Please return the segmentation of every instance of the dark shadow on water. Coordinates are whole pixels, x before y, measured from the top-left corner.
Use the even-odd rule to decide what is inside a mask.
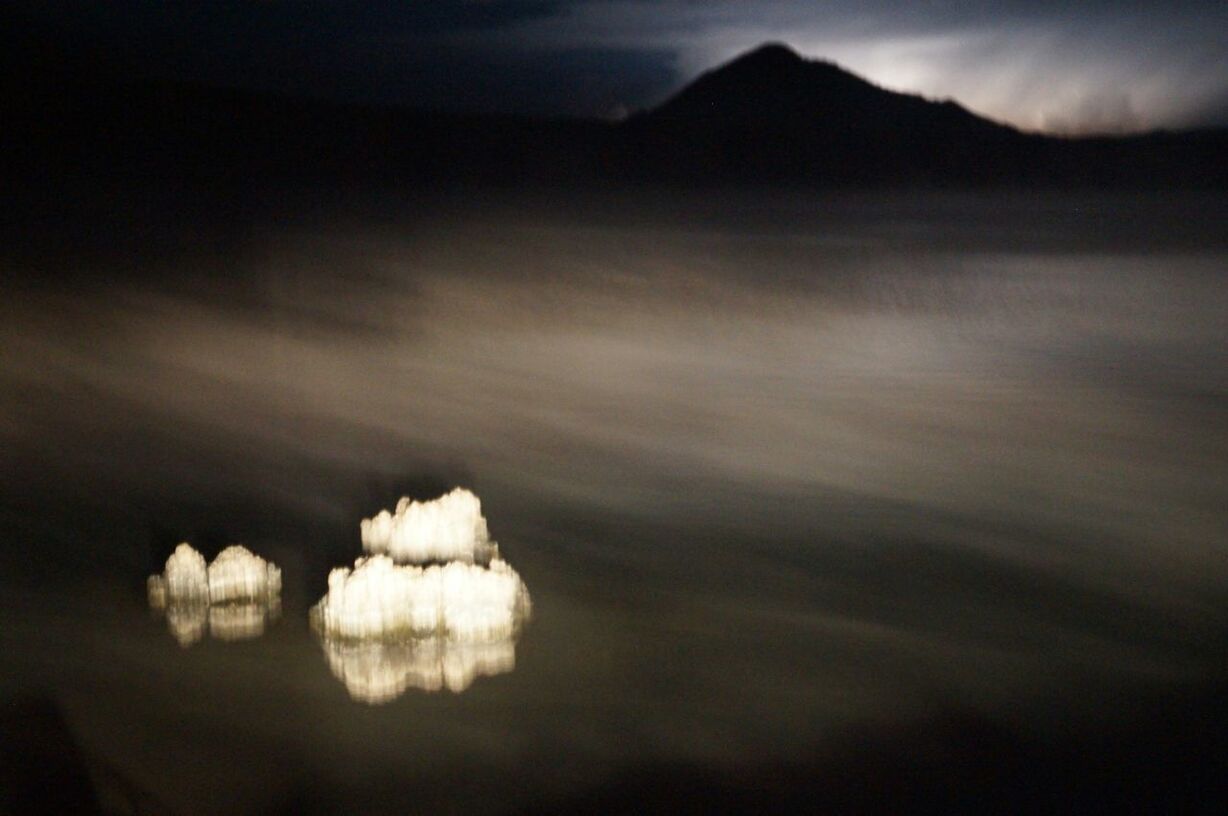
[[[536,802],[523,813],[593,814],[754,813],[1224,813],[1228,802],[1228,688],[1222,682],[1191,694],[1122,700],[1121,720],[1104,728],[1041,739],[959,708],[950,708],[916,724],[881,728],[865,726],[845,731],[819,750],[810,761],[784,764],[745,764],[726,769],[683,764],[647,765],[629,769],[580,794],[546,805]]]
[[[749,762],[723,767],[681,763],[647,763],[624,770],[577,794],[547,801],[532,801],[516,812],[527,814],[822,813],[1222,813],[1228,805],[1228,684],[1220,681],[1180,692],[1122,695],[1119,715],[1113,723],[1063,727],[1063,722],[1049,722],[1024,730],[951,704],[911,724],[860,725],[843,730],[812,752],[809,759],[795,762]],[[42,698],[19,697],[5,701],[0,719],[0,792],[5,814],[169,813],[163,805],[99,759],[88,756],[76,742],[55,702]],[[448,807],[449,791],[464,790],[465,773],[420,776],[407,769],[403,776],[323,785],[306,773],[266,814],[397,813],[419,812],[424,803]]]
[[[19,695],[0,702],[0,814],[62,816],[92,814],[154,815],[173,816],[176,812],[149,792],[144,790],[103,758],[91,755],[81,747],[70,729],[58,704],[46,697]]]
[[[5,701],[0,718],[0,800],[4,802],[3,812],[14,814],[83,814],[103,812],[91,784],[85,758],[68,728],[58,707],[48,699],[26,697]]]

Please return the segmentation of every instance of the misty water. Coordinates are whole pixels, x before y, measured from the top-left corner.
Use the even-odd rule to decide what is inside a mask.
[[[1222,199],[1053,196],[778,196],[723,201],[616,198],[569,207],[502,201],[421,206],[412,213],[284,223],[197,250],[90,267],[91,258],[59,260],[53,275],[11,261],[0,281],[0,477],[6,589],[0,601],[1,691],[52,699],[97,778],[121,780],[173,813],[453,811],[511,813],[569,797],[626,769],[664,762],[719,768],[808,760],[854,728],[893,729],[954,709],[1038,738],[1130,717],[1119,701],[1138,690],[1191,688],[1222,672],[1228,626],[1228,238]],[[362,555],[358,522],[406,495],[428,500],[460,484],[480,495],[491,535],[533,593],[533,615],[517,639],[453,689],[406,674],[397,693],[363,700],[309,626],[307,610],[325,593],[328,570]],[[186,647],[146,605],[145,580],[183,539],[210,557],[237,541],[282,567],[280,613],[235,624],[244,637],[200,637]]]

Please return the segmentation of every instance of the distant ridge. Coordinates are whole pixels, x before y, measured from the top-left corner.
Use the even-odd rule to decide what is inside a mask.
[[[960,127],[974,126],[1001,131],[1013,129],[976,116],[952,101],[934,102],[919,96],[885,90],[829,61],[805,59],[786,45],[770,42],[705,73],[660,106],[640,118],[659,121],[704,118],[710,126],[729,126],[734,120],[755,125],[777,122],[782,126],[801,122],[832,131],[859,132],[893,129],[908,125]]]
[[[80,205],[109,218],[129,210],[115,205],[131,198],[142,219],[190,210],[243,218],[231,202],[273,200],[283,191],[351,190],[356,194],[464,186],[608,187],[612,185],[846,187],[974,187],[997,186],[1228,190],[1228,131],[1213,130],[1140,136],[1067,139],[1026,133],[976,115],[956,103],[886,90],[830,62],[807,59],[784,44],[769,42],[703,74],[657,107],[635,114],[621,123],[435,112],[342,104],[147,80],[86,55],[71,61],[49,44],[10,53],[0,98],[0,181],[26,199],[23,211],[41,220],[64,219],[63,207]]]
[[[945,183],[1005,181],[1025,175],[1026,165],[1039,160],[1040,140],[975,115],[953,101],[934,102],[919,96],[885,90],[830,62],[805,59],[785,45],[772,42],[705,73],[661,105],[628,121],[637,152],[655,162],[649,172],[678,179],[703,177],[770,183]]]
[[[1228,189],[1228,130],[1073,139],[1030,134],[974,114],[957,103],[886,90],[828,61],[807,59],[782,43],[767,43],[705,73],[658,106],[631,117],[625,124],[618,167],[626,175],[675,184],[744,184],[778,186],[1026,186],[1160,188],[1167,187]]]

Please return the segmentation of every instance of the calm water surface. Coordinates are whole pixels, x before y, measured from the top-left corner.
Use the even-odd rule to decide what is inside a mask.
[[[1182,688],[1223,668],[1228,580],[1228,246],[1214,228],[1228,211],[1222,201],[1144,202],[1114,198],[951,199],[777,201],[673,211],[661,204],[548,214],[512,208],[325,229],[273,229],[231,248],[116,275],[71,268],[50,279],[13,267],[0,286],[0,431],[5,580],[0,622],[4,694],[51,699],[89,762],[176,813],[513,811],[578,792],[631,765],[676,761],[714,767],[806,757],[849,729],[914,722],[951,707],[1036,735],[1123,717],[1117,699],[1133,688]],[[328,570],[361,555],[357,522],[406,494],[428,499],[457,484],[477,492],[499,548],[533,593],[533,617],[517,639],[491,655],[330,654],[308,627],[307,609],[324,594]],[[209,556],[236,540],[283,567],[280,613],[228,612],[186,648],[145,601],[144,580],[186,538]],[[398,689],[374,704],[352,688],[382,671]],[[458,692],[429,679],[449,658],[470,667]]]

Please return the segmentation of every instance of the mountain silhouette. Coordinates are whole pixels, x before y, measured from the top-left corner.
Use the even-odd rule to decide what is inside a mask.
[[[1018,135],[1011,129],[979,118],[952,101],[934,103],[921,97],[882,89],[830,62],[807,60],[782,44],[766,44],[700,76],[676,95],[640,119],[660,126],[697,124],[726,136],[738,135],[763,136],[806,131],[829,138],[879,138],[928,133],[961,134],[967,130],[985,138]]]
[[[1171,134],[1095,139],[1066,139],[1028,133],[975,115],[952,100],[937,101],[883,89],[830,62],[805,59],[784,44],[766,44],[704,74],[661,105],[632,117],[626,124],[623,169],[630,174],[671,181],[805,185],[927,185],[1042,184],[1047,185],[1224,186],[1228,179],[1222,150],[1228,143],[1224,133]]]
[[[956,103],[885,90],[829,62],[808,60],[782,44],[766,44],[702,75],[661,104],[619,122],[446,113],[338,103],[146,79],[119,63],[80,53],[64,54],[49,38],[31,38],[38,46],[6,51],[0,98],[0,181],[10,193],[9,245],[27,241],[32,227],[58,223],[89,240],[102,234],[133,235],[138,246],[149,246],[166,221],[209,220],[240,230],[261,207],[279,207],[289,200],[366,199],[461,186],[586,190],[665,185],[686,188],[744,186],[819,189],[835,187],[1053,187],[1228,190],[1228,130],[1076,139],[1029,134],[978,116]]]

